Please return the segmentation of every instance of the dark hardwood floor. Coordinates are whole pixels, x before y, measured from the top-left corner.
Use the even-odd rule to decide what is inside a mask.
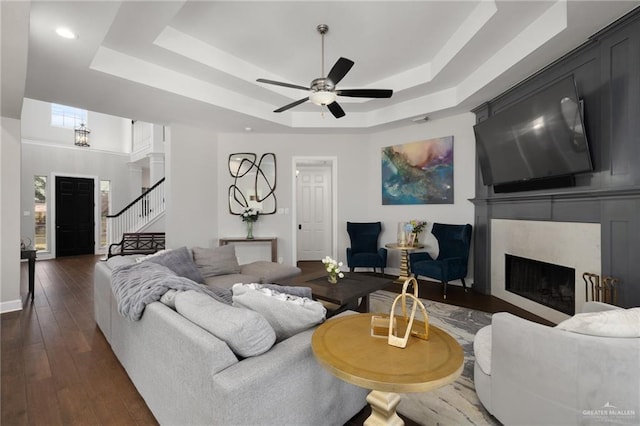
[[[23,311],[1,314],[0,319],[1,332],[0,349],[1,379],[0,383],[1,425],[149,425],[158,424],[116,358],[93,319],[93,269],[100,256],[76,256],[59,258],[55,260],[38,260],[36,266],[35,301],[25,302]],[[503,301],[471,291],[464,293],[461,288],[450,286],[447,303],[493,312],[503,310],[535,320],[531,315]],[[443,301],[441,284],[421,282],[420,296],[432,300]],[[323,267],[320,262],[300,262],[304,274],[316,272]],[[27,277],[27,266],[24,262],[21,266],[21,288],[26,299]],[[388,290],[399,291],[399,286],[391,286]]]
[[[93,268],[99,256],[76,256],[36,262],[35,301],[26,303],[22,311],[2,314],[0,318],[1,328],[1,373],[0,392],[1,411],[0,424],[5,425],[139,425],[158,424],[116,358],[93,319]],[[27,269],[22,264],[22,288],[26,289]]]

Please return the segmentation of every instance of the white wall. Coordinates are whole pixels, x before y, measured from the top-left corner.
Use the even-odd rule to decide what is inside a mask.
[[[194,246],[209,247],[217,237],[219,212],[224,211],[227,207],[218,205],[218,192],[226,190],[218,181],[218,170],[227,160],[218,157],[217,148],[217,137],[213,132],[177,125],[171,127],[171,136],[166,143],[167,159],[165,164],[166,178],[165,184],[166,214],[165,218],[167,245],[170,249],[184,246]]]
[[[0,172],[0,312],[6,312],[22,309],[20,294],[20,216],[19,212],[20,200],[20,183],[19,179],[21,166],[20,157],[20,120],[2,117],[1,121]]]
[[[259,158],[262,154],[272,152],[276,154],[277,174],[276,196],[278,208],[288,209],[289,214],[262,215],[254,226],[254,236],[278,236],[278,256],[283,258],[285,264],[294,264],[296,254],[292,252],[294,221],[292,200],[293,184],[293,157],[306,156],[338,157],[338,230],[345,229],[351,205],[363,206],[369,203],[369,195],[360,190],[372,176],[368,166],[363,164],[362,157],[368,148],[368,135],[308,135],[238,133],[240,134],[220,134],[219,139],[218,161],[219,165],[218,180],[220,184],[217,201],[219,216],[217,237],[240,236],[246,234],[246,227],[239,217],[228,213],[228,188],[233,182],[227,167],[229,153],[244,152],[256,153]],[[338,239],[338,254],[341,258],[345,257],[345,240]]]
[[[285,263],[292,264],[296,255],[291,250],[294,237],[292,195],[292,158],[298,156],[325,156],[338,158],[338,258],[346,263],[346,249],[349,245],[349,239],[345,230],[347,221],[383,221],[383,233],[380,240],[381,244],[395,242],[397,222],[413,219],[449,223],[474,223],[474,206],[468,199],[474,198],[475,160],[475,145],[472,126],[475,122],[474,114],[468,113],[421,124],[411,124],[403,128],[366,135],[316,135],[262,134],[250,133],[222,134],[218,136],[219,147],[217,151],[217,209],[219,216],[214,237],[237,236],[245,234],[245,226],[238,217],[228,213],[227,195],[228,188],[233,182],[226,165],[229,154],[235,152],[253,152],[259,155],[270,151],[276,154],[278,172],[276,193],[279,208],[288,208],[289,214],[279,214],[260,217],[254,228],[254,236],[277,236],[279,240],[279,256],[283,258]],[[454,135],[454,204],[442,205],[419,205],[383,206],[381,199],[381,147],[446,136]],[[399,254],[390,250],[389,263],[390,272],[399,268]],[[197,201],[181,198],[183,202],[193,204]],[[471,279],[472,264],[469,270]]]
[[[51,119],[51,103],[25,98],[22,111],[22,140],[46,141],[54,145],[74,146],[74,129],[56,127],[50,125]],[[88,111],[88,119],[86,125],[91,131],[90,138],[91,150],[127,153],[131,152],[131,120],[119,117]]]
[[[412,124],[406,127],[372,135],[370,141],[368,153],[370,157],[369,161],[375,169],[375,178],[368,180],[366,191],[373,198],[367,209],[355,207],[350,213],[353,220],[382,220],[384,225],[381,239],[383,243],[396,242],[397,222],[414,219],[426,221],[430,223],[435,222],[455,224],[474,224],[474,206],[469,200],[475,197],[475,138],[472,127],[475,123],[475,117],[472,112],[418,124]],[[424,205],[382,205],[380,156],[382,147],[442,137],[454,135],[454,204]],[[399,252],[390,250],[388,261],[390,266],[399,265]],[[473,254],[471,252],[467,284],[473,283]]]

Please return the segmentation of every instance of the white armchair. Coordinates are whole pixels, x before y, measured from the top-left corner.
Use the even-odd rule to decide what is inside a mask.
[[[476,391],[481,402],[490,413],[505,425],[568,425],[614,423],[619,424],[640,424],[640,337],[605,337],[581,334],[532,322],[507,313],[497,313],[492,316],[492,324],[480,330],[474,340],[475,365],[474,376]],[[590,302],[585,304],[584,312],[595,312],[617,308],[610,305]]]

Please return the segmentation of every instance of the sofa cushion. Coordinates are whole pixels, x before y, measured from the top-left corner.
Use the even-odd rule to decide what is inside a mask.
[[[229,274],[227,275],[222,275],[210,277],[205,278],[205,284],[210,287],[214,286],[219,288],[226,289],[230,292],[234,284],[241,283],[255,283],[259,282],[259,277],[253,275],[235,274]]]
[[[198,283],[202,283],[204,280],[193,260],[189,250],[185,247],[181,247],[177,249],[166,250],[159,254],[148,257],[144,262],[153,262],[164,266],[176,273],[176,275],[187,278]]]
[[[276,338],[275,332],[264,317],[257,312],[227,305],[208,296],[192,291],[187,291],[176,294],[175,303],[177,312],[183,316],[225,342],[237,356],[245,358],[259,355],[269,350],[275,342]]]
[[[193,247],[193,258],[202,275],[205,279],[209,277],[228,274],[235,274],[240,272],[240,268],[236,257],[234,245],[225,245],[220,247],[210,248]]]
[[[298,275],[301,271],[298,267],[290,266],[268,261],[256,261],[241,266],[241,273],[244,275],[253,275],[259,277],[259,283],[276,283],[285,279]]]
[[[475,335],[473,342],[473,349],[475,358],[482,371],[487,375],[491,375],[491,360],[492,338],[492,328],[490,325],[482,328]]]
[[[609,337],[634,338],[640,337],[640,308],[631,308],[629,309],[607,310],[607,311],[584,313],[577,314],[557,325],[556,328],[576,333],[596,336]]]
[[[258,284],[237,284],[232,287],[233,295],[233,305],[250,309],[263,315],[267,320],[276,333],[277,341],[281,341],[323,322],[326,316],[326,309],[321,303],[308,299],[282,293],[263,287]]]

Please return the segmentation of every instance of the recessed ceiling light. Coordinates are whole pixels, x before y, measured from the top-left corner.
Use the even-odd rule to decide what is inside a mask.
[[[243,129],[247,132],[251,132],[253,129],[250,127],[248,126]]]
[[[56,33],[60,36],[67,39],[76,39],[78,36],[72,31],[68,28],[64,27],[60,27],[56,29]]]

